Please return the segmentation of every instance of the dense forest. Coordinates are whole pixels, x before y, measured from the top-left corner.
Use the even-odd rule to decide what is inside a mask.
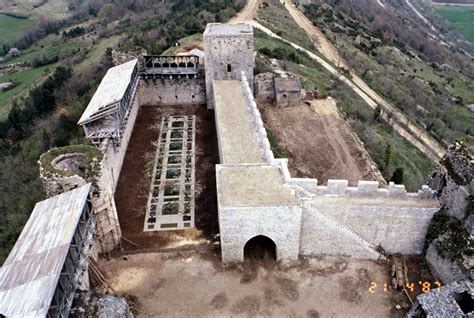
[[[145,49],[148,53],[159,54],[182,37],[203,31],[208,22],[225,21],[235,14],[242,4],[231,0],[201,1],[178,0],[171,3],[146,0],[137,1],[118,0],[114,1],[94,0],[87,1],[69,0],[68,5],[68,16],[62,19],[57,19],[41,16],[36,26],[24,32],[14,42],[1,44],[0,53],[4,65],[16,62],[25,71],[44,69],[44,79],[32,86],[26,95],[9,99],[3,107],[10,107],[8,115],[0,119],[0,264],[4,261],[27,219],[35,203],[44,197],[38,174],[37,159],[49,148],[84,142],[82,131],[76,124],[106,70],[111,66],[111,47],[104,47],[102,51],[95,49],[111,39],[118,39],[115,46],[125,49]],[[67,40],[72,44],[75,39],[82,41],[75,49],[68,48],[46,51],[48,45],[60,47]],[[17,62],[21,57],[7,55],[13,47],[25,52],[23,61]]]

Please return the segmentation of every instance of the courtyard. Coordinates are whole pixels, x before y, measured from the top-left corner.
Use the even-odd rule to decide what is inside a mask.
[[[217,142],[215,134],[214,112],[206,110],[205,105],[179,106],[159,106],[151,105],[140,107],[125,157],[117,187],[115,198],[123,236],[122,249],[140,251],[175,247],[176,244],[185,245],[212,241],[218,232],[216,192],[215,187],[215,166],[218,162]],[[190,127],[195,127],[189,131],[190,141],[181,138],[187,134],[173,128],[163,135],[170,139],[166,142],[161,134],[163,123],[171,119],[178,127],[184,118],[188,119]],[[155,185],[161,180],[162,184],[160,209],[164,207],[162,216],[166,218],[182,218],[178,221],[168,222],[154,219],[158,206],[158,192],[150,191],[152,179]],[[160,151],[166,146],[166,159],[173,171],[165,171],[161,174],[161,167],[156,165],[158,157],[164,158]],[[151,228],[176,223],[186,230],[150,231],[143,231]],[[150,192],[156,194],[152,199],[149,195]],[[156,181],[156,170],[160,172]],[[156,212],[150,218],[150,211]],[[196,228],[190,226],[192,220]],[[150,219],[156,222],[147,223]],[[178,144],[180,149],[174,149]],[[191,220],[191,212],[191,207],[193,211]],[[181,174],[184,178],[178,178]]]
[[[107,274],[109,283],[118,294],[133,296],[135,301],[134,308],[140,316],[189,317],[251,317],[256,316],[275,317],[402,317],[411,304],[402,292],[384,288],[384,284],[389,283],[388,264],[342,257],[323,257],[301,258],[297,262],[258,263],[252,262],[226,267],[221,264],[218,248],[209,249],[177,250],[172,252],[125,255],[109,260],[101,259],[99,264]],[[416,265],[417,258],[410,262],[409,279],[429,279],[429,274]],[[413,297],[421,292],[420,287],[409,293]]]

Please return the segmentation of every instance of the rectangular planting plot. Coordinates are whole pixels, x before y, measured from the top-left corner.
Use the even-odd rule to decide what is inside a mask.
[[[144,231],[176,230],[194,227],[195,183],[195,127],[196,123],[195,116],[168,116],[162,118],[159,137],[154,162],[153,174],[150,189],[144,227]]]

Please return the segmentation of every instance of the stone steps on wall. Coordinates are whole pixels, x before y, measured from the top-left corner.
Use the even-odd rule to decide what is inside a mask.
[[[335,219],[322,212],[315,209],[310,205],[310,210],[315,213],[316,213],[324,220],[338,230],[346,234],[346,236],[350,237],[354,240],[361,244],[368,251],[373,255],[375,259],[381,258],[384,256],[377,250],[377,246],[363,238],[358,234],[353,231]]]
[[[312,204],[308,204],[309,208],[312,212],[316,213],[329,224],[361,244],[367,250],[377,258],[384,257],[377,249],[376,245],[368,241],[355,232],[348,228],[337,220],[331,217],[324,213],[313,208]],[[315,195],[302,187],[298,185],[292,185],[298,193],[301,198],[307,200],[312,198]]]
[[[298,185],[292,185],[295,189],[298,194],[299,194],[300,198],[303,198],[310,199],[314,194],[310,192],[302,187]]]

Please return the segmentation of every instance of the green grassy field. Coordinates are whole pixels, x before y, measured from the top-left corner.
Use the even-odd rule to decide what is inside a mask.
[[[113,37],[102,39],[97,43],[93,46],[92,50],[90,50],[84,60],[78,64],[73,66],[74,72],[80,73],[84,71],[92,64],[100,61],[100,60],[106,52],[107,48],[116,46],[120,39],[120,36],[113,36]]]
[[[0,78],[0,83],[5,82],[13,81],[19,84],[13,88],[3,92],[0,92],[0,120],[5,118],[8,114],[11,107],[11,101],[13,97],[26,96],[30,90],[27,88],[33,88],[34,85],[38,85],[46,78],[48,73],[52,70],[54,70],[58,63],[35,68],[25,70],[25,71],[15,73],[6,77]]]
[[[0,14],[0,28],[1,32],[0,37],[0,44],[11,43],[13,42],[22,34],[23,30],[34,27],[37,21],[31,18],[25,19],[21,19],[8,16]]]
[[[203,38],[202,34],[194,34],[180,39],[179,44],[180,42],[180,48],[185,48],[186,46],[200,44],[201,44],[202,46]],[[177,50],[177,46],[172,46],[161,53],[163,54],[161,55],[171,55],[176,54]]]
[[[455,27],[465,36],[467,40],[474,43],[474,7],[459,6],[434,5],[435,11],[451,23]]]
[[[295,43],[309,50],[314,50],[313,44],[303,29],[298,26],[284,6],[277,0],[266,0],[264,3],[258,13],[258,21],[278,35],[290,40]]]

